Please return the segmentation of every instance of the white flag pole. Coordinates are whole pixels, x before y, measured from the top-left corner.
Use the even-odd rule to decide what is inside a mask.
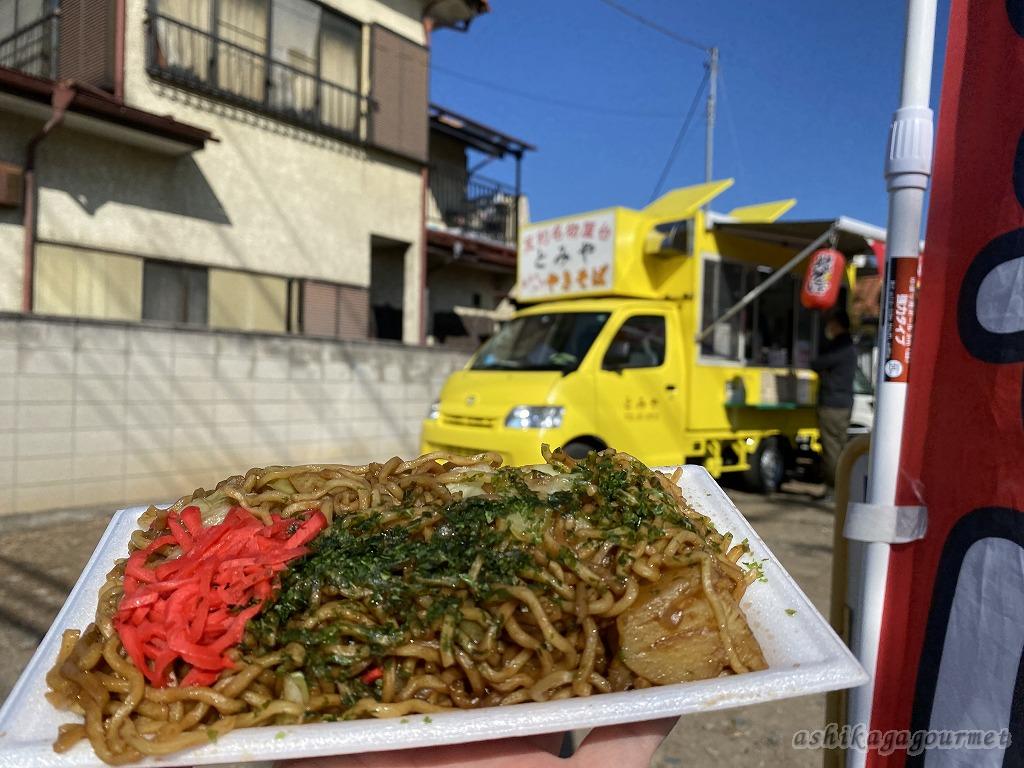
[[[933,123],[929,102],[933,57],[937,0],[907,0],[907,27],[900,104],[891,123],[885,174],[889,195],[885,274],[886,278],[878,340],[880,358],[869,468],[867,504],[892,507],[895,500],[907,383],[905,365],[890,360],[893,319],[889,300],[901,274],[905,276],[909,267],[915,269],[919,253],[924,198],[931,170]],[[848,723],[869,727],[890,551],[889,543],[872,542],[857,546],[859,558],[851,551],[851,578],[860,578],[859,600],[852,607],[851,647],[871,678],[867,684],[850,692]],[[847,768],[859,768],[866,763],[866,752],[853,747],[847,754]]]

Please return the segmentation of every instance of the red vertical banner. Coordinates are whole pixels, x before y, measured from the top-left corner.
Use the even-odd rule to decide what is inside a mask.
[[[1024,0],[953,0],[940,108],[932,190],[913,337],[913,372],[909,379],[897,504],[926,506],[929,530],[923,540],[892,547],[871,724],[875,730],[996,732],[979,750],[935,735],[920,738],[928,753],[870,754],[870,766],[1024,766],[1024,393],[1024,32]],[[910,354],[894,340],[887,359]]]

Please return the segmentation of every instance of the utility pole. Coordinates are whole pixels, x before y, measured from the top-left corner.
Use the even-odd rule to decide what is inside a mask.
[[[706,113],[705,178],[705,182],[711,182],[713,177],[713,164],[714,132],[716,113],[717,88],[719,51],[718,47],[711,47],[708,51],[709,57],[707,65],[708,69],[709,85]]]

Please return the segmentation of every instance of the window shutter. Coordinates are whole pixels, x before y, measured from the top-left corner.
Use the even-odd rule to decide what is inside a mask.
[[[72,79],[111,91],[114,87],[114,52],[115,6],[114,0],[61,0],[59,22],[58,72],[61,79]]]
[[[429,53],[427,49],[385,28],[374,25],[372,31],[371,73],[372,79],[371,97],[375,103],[370,119],[370,141],[377,146],[426,162],[428,145],[428,79]]]
[[[305,335],[324,336],[345,339],[367,339],[369,329],[369,292],[366,288],[307,280],[303,283],[302,328]]]
[[[308,280],[303,283],[302,320],[302,329],[304,334],[308,335],[333,337],[336,335],[337,297],[336,285]]]
[[[338,285],[337,320],[338,337],[344,339],[366,339],[369,334],[369,291],[365,288],[343,285]]]

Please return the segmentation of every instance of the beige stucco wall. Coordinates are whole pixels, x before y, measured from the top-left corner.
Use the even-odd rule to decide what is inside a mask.
[[[421,21],[422,11],[425,4],[422,0],[323,0],[323,4],[339,11],[365,24],[380,24],[422,45],[425,41],[424,29]]]

